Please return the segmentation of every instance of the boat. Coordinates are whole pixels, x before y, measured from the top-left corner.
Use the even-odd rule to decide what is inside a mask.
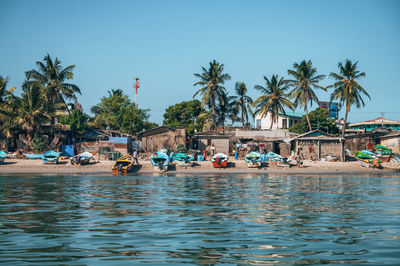
[[[178,153],[173,156],[173,159],[177,161],[180,166],[185,166],[183,167],[192,166],[194,158],[192,156],[182,153]]]
[[[89,163],[89,162],[93,157],[93,155],[89,152],[84,152],[82,153],[81,153],[72,157],[70,160],[72,165],[84,165]]]
[[[45,154],[34,154],[24,153],[24,156],[28,159],[43,159],[43,155]]]
[[[169,166],[170,160],[170,155],[169,157],[166,150],[161,150],[154,153],[150,156],[150,160],[155,170],[166,171],[167,171]]]
[[[381,164],[382,162],[382,160],[378,158],[377,157],[374,153],[364,150],[361,151],[356,153],[354,157],[359,161],[363,167],[372,168],[382,168]]]
[[[261,166],[261,156],[260,152],[255,151],[251,151],[246,154],[245,159],[246,163],[249,168],[257,168]]]
[[[130,172],[132,168],[134,163],[134,159],[131,155],[127,154],[117,159],[117,160],[112,167],[112,172],[116,174],[118,173],[122,173],[124,174]]]
[[[400,154],[393,154],[394,159],[398,162],[400,162]]]
[[[268,152],[265,156],[266,156],[268,162],[270,162],[272,164],[280,166],[290,166],[289,163],[291,160],[278,154],[272,152]]]
[[[43,163],[46,164],[57,164],[60,157],[60,154],[61,153],[50,150],[52,151],[49,151],[44,154],[43,155]]]
[[[382,162],[389,162],[391,158],[392,154],[392,149],[386,147],[379,144],[376,144],[374,147],[376,153],[378,158],[382,160]]]
[[[3,163],[4,161],[4,159],[8,157],[8,154],[6,152],[2,151],[0,151],[0,163]]]
[[[214,168],[227,168],[228,156],[223,153],[218,153],[213,156],[212,155],[211,161],[213,165]]]

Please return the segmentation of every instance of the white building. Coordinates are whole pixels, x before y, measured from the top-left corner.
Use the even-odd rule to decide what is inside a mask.
[[[263,130],[270,129],[274,130],[279,129],[287,129],[291,127],[291,126],[300,122],[303,115],[303,114],[292,112],[286,112],[286,115],[280,114],[279,113],[278,118],[272,125],[272,129],[271,126],[271,113],[267,113],[266,117],[262,117],[262,115],[258,114],[256,115],[255,120],[255,125],[257,129],[261,129]]]

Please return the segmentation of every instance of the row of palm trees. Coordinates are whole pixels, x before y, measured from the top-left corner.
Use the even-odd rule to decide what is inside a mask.
[[[27,147],[29,147],[34,133],[38,131],[43,124],[54,120],[57,111],[69,112],[65,99],[76,99],[76,94],[81,93],[79,87],[74,84],[67,82],[73,78],[73,70],[76,66],[72,65],[63,68],[57,57],[54,62],[48,53],[44,58],[42,63],[41,61],[36,62],[37,70],[33,69],[24,73],[26,78],[22,85],[22,93],[21,97],[14,95],[15,88],[7,89],[7,85],[8,79],[0,76],[0,127],[1,133],[9,137],[19,130],[24,130],[27,134]]]
[[[219,63],[214,60],[210,63],[208,68],[202,67],[202,74],[193,74],[200,80],[193,85],[202,87],[192,96],[202,95],[202,108],[207,107],[211,110],[213,127],[215,130],[217,126],[217,106],[226,106],[231,115],[233,121],[241,121],[243,129],[245,122],[248,122],[248,112],[253,116],[259,113],[263,118],[269,113],[271,116],[271,129],[273,124],[278,118],[279,114],[286,114],[286,108],[293,110],[298,107],[303,108],[305,113],[310,132],[312,129],[308,113],[308,107],[314,103],[318,103],[318,98],[315,92],[316,88],[325,91],[333,87],[330,100],[337,100],[341,106],[345,107],[345,116],[344,125],[342,129],[342,137],[344,136],[347,119],[351,106],[355,105],[358,108],[366,105],[362,96],[370,97],[366,90],[358,83],[359,79],[366,76],[365,72],[360,72],[357,68],[358,62],[354,63],[347,58],[344,63],[338,62],[339,73],[332,72],[328,75],[334,80],[334,83],[326,87],[318,85],[327,75],[318,74],[316,69],[312,64],[311,60],[304,60],[299,63],[293,63],[293,69],[288,70],[289,80],[274,74],[269,79],[264,75],[265,86],[257,85],[254,88],[263,94],[254,101],[247,95],[247,88],[244,82],[237,82],[235,86],[235,96],[229,96],[225,87],[223,86],[225,82],[231,79],[230,75],[223,72],[225,66]],[[240,112],[241,118],[236,116]],[[255,108],[254,113],[251,107]]]

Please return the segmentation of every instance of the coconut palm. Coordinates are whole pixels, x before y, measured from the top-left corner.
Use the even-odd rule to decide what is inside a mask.
[[[293,66],[294,70],[288,70],[288,74],[294,78],[293,80],[288,80],[293,88],[289,93],[289,95],[293,100],[293,105],[295,109],[297,106],[304,107],[305,112],[310,132],[312,129],[310,121],[308,114],[308,102],[312,106],[313,101],[318,103],[318,98],[312,88],[318,88],[326,91],[326,88],[316,84],[326,77],[323,75],[317,75],[317,69],[313,68],[311,60],[306,61],[304,60],[299,64],[294,62]]]
[[[272,129],[273,123],[278,120],[279,113],[286,115],[285,108],[286,107],[293,109],[291,101],[287,99],[288,94],[284,92],[289,88],[288,81],[282,77],[279,79],[278,75],[272,75],[271,79],[268,79],[265,75],[264,78],[266,85],[265,87],[259,85],[255,85],[255,89],[259,90],[263,94],[255,100],[253,104],[257,108],[254,114],[259,114],[264,118],[269,112],[271,115],[271,120],[270,129]]]
[[[4,78],[4,77],[0,75],[0,104],[2,104],[6,102],[6,99],[10,97],[12,93],[15,89],[15,87],[8,89],[7,90],[8,78]]]
[[[201,80],[197,82],[193,85],[195,86],[199,85],[202,87],[194,94],[193,98],[198,94],[202,95],[202,99],[201,106],[203,107],[210,101],[211,105],[213,125],[214,129],[216,129],[216,100],[222,102],[224,101],[223,97],[226,90],[223,86],[224,82],[231,79],[230,74],[223,73],[224,65],[216,62],[216,60],[209,63],[209,68],[202,67],[202,74],[195,74],[193,75]]]
[[[42,92],[45,97],[46,102],[50,105],[62,102],[69,114],[69,111],[65,99],[76,100],[76,93],[82,94],[78,86],[74,84],[69,83],[65,82],[73,79],[73,72],[72,72],[76,65],[71,65],[63,68],[58,58],[57,57],[53,63],[53,61],[48,53],[43,60],[44,62],[37,61],[36,63],[39,70],[31,70],[26,72],[27,84],[34,82],[39,82],[42,86]]]
[[[236,96],[232,96],[232,100],[234,104],[234,108],[239,112],[240,110],[241,114],[242,127],[244,130],[245,124],[245,122],[248,123],[248,113],[252,114],[253,116],[253,112],[251,107],[254,101],[250,98],[252,97],[247,96],[247,88],[244,82],[236,82],[235,86],[235,90]]]
[[[356,105],[357,109],[365,105],[362,95],[366,96],[371,99],[367,91],[356,81],[359,79],[366,76],[366,74],[357,70],[358,61],[353,64],[348,58],[343,65],[340,61],[338,64],[339,70],[339,74],[331,72],[329,76],[335,80],[334,84],[328,86],[327,88],[335,88],[331,95],[331,100],[338,99],[341,105],[346,107],[346,110],[344,124],[342,130],[342,137],[344,137],[348,114],[352,105]]]
[[[47,122],[51,119],[51,115],[45,111],[45,103],[42,92],[42,87],[37,84],[33,83],[23,83],[23,93],[21,98],[16,98],[15,103],[18,107],[17,112],[13,119],[21,128],[27,132],[27,148],[29,149],[31,141],[33,137],[33,133],[38,131],[42,125]]]

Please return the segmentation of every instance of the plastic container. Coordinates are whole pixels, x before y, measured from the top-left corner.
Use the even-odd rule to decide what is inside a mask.
[[[198,155],[197,157],[197,161],[204,161],[204,156],[202,155]]]

